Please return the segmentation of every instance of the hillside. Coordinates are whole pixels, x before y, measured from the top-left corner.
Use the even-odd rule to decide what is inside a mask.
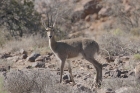
[[[13,2],[8,8],[4,6],[0,8],[0,26],[1,30],[0,31],[0,70],[1,76],[0,81],[0,93],[139,93],[140,89],[139,81],[140,73],[140,30],[139,26],[140,22],[140,5],[139,7],[140,1],[138,0],[134,0],[133,2],[130,0],[68,0],[35,0],[35,2],[29,2],[33,0],[27,0],[27,2],[22,2],[17,0],[17,3]],[[72,71],[74,79],[76,83],[74,86],[70,80],[70,75],[68,72],[68,66],[67,62],[64,68],[63,83],[59,83],[60,75],[60,62],[54,54],[49,47],[48,38],[46,35],[47,34],[44,27],[43,22],[46,23],[45,25],[50,22],[50,25],[56,23],[54,30],[56,36],[56,40],[60,40],[78,38],[90,38],[95,40],[99,44],[100,48],[99,54],[95,56],[95,59],[102,64],[103,69],[102,70],[102,84],[100,88],[95,87],[95,75],[97,74],[96,70],[92,64],[82,57],[73,59],[71,61]],[[5,15],[5,13],[10,10],[10,6],[13,11]],[[0,5],[3,4],[8,4],[3,1]],[[7,9],[7,11],[3,11],[2,9]],[[13,15],[9,14],[13,12]]]

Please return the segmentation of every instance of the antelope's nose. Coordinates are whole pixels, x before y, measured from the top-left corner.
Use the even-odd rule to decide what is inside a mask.
[[[52,36],[49,36],[49,38],[52,38]]]

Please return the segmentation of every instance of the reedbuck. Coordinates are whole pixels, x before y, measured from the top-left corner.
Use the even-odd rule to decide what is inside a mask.
[[[99,51],[99,45],[94,40],[90,39],[70,39],[61,41],[57,41],[55,40],[54,25],[53,26],[52,21],[50,22],[48,21],[48,24],[46,28],[46,25],[43,21],[43,26],[44,26],[47,32],[47,35],[49,39],[49,45],[52,51],[55,55],[56,56],[60,59],[61,63],[60,72],[60,84],[62,81],[63,69],[65,64],[66,58],[67,60],[71,58],[78,57],[80,53],[83,57],[88,61],[93,64],[97,72],[96,79],[95,79],[96,81],[96,85],[100,85],[102,80],[102,63],[101,65],[98,61],[97,62],[94,58],[95,53],[98,53]],[[75,83],[75,81],[74,81],[71,68],[70,63],[69,64],[68,70],[70,74],[70,78],[73,83],[74,85]],[[50,23],[52,24],[50,26],[49,22]],[[49,20],[49,16],[48,19]],[[52,18],[50,19],[52,20]]]

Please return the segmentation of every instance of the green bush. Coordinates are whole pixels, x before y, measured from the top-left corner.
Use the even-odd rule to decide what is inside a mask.
[[[4,81],[2,77],[0,77],[0,93],[7,93],[6,89],[5,91],[3,86],[4,82]]]
[[[13,36],[18,36],[22,37],[25,33],[28,34],[28,33],[32,33],[32,34],[40,30],[40,25],[41,27],[40,22],[41,16],[35,11],[34,6],[34,2],[31,0],[2,0],[0,3],[0,26],[4,26],[8,29],[9,33]]]
[[[140,54],[135,54],[134,57],[136,60],[140,60]]]

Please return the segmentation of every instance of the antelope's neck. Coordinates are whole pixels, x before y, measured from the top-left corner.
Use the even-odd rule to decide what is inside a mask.
[[[52,50],[55,51],[57,42],[56,42],[54,37],[53,36],[50,40],[49,38],[49,45]]]

